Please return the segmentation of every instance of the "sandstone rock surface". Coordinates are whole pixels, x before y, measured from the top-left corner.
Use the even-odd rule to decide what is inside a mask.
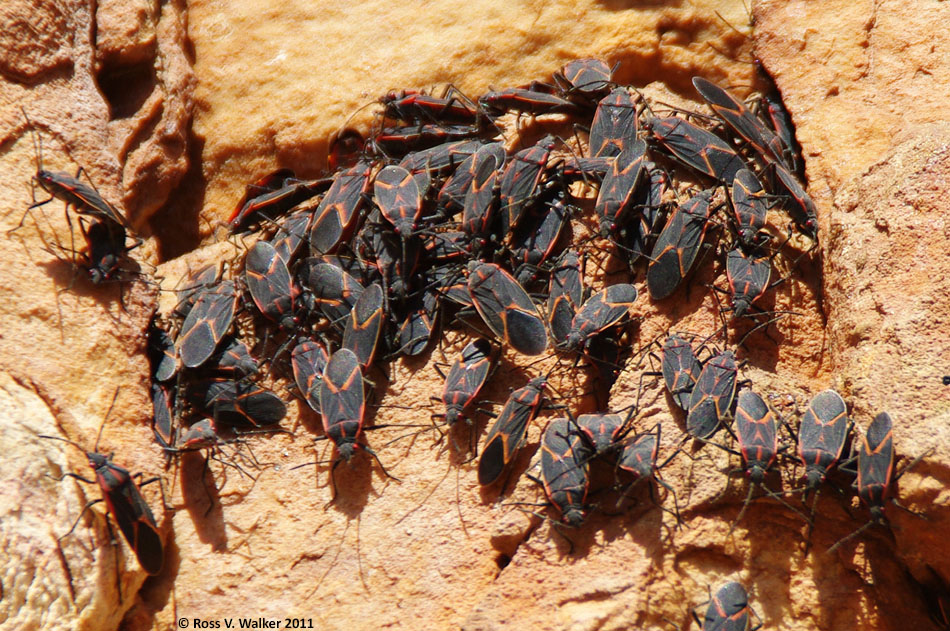
[[[708,587],[741,580],[766,629],[931,629],[930,608],[937,599],[950,604],[947,500],[950,391],[939,379],[950,372],[947,193],[950,129],[942,118],[950,61],[941,29],[950,10],[938,2],[919,10],[897,4],[765,0],[754,5],[755,29],[739,2],[448,3],[367,2],[334,8],[297,0],[262,9],[259,3],[31,3],[15,0],[0,6],[1,267],[0,485],[0,627],[57,629],[174,628],[177,619],[312,618],[314,628],[565,629],[687,628]],[[796,421],[811,395],[829,386],[842,392],[862,430],[881,409],[892,413],[898,454],[925,457],[898,483],[901,503],[928,516],[925,521],[888,506],[891,529],[877,527],[829,556],[824,550],[862,523],[868,511],[827,489],[820,496],[811,550],[805,551],[803,520],[774,501],[752,502],[742,522],[731,531],[747,489],[744,477],[724,475],[740,461],[709,447],[678,456],[661,474],[676,490],[683,528],[639,487],[634,508],[619,515],[598,511],[567,541],[550,524],[511,505],[541,501],[538,487],[522,476],[504,501],[476,484],[475,467],[423,435],[389,444],[400,429],[372,431],[366,438],[399,482],[385,477],[369,457],[336,469],[343,493],[331,507],[326,465],[293,467],[333,457],[316,416],[294,399],[284,426],[294,432],[251,441],[258,479],[190,454],[168,469],[150,434],[145,328],[155,309],[168,310],[176,280],[211,260],[240,260],[242,245],[219,240],[220,228],[249,181],[282,165],[307,178],[323,173],[328,137],[343,125],[368,126],[372,107],[348,117],[389,89],[456,86],[468,95],[543,78],[572,58],[597,56],[618,64],[617,81],[643,86],[650,98],[697,109],[690,78],[697,73],[744,93],[754,83],[753,53],[773,76],[797,127],[820,220],[821,242],[765,300],[764,308],[798,313],[748,338],[743,374],[783,414]],[[34,148],[22,105],[42,140],[44,167],[72,173],[81,164],[102,194],[122,207],[146,243],[134,252],[144,281],[97,287],[75,276],[69,259],[70,235],[58,200],[33,211],[12,235],[29,201]],[[129,469],[164,478],[167,512],[155,484],[144,491],[167,537],[164,571],[148,581],[124,541],[112,548],[102,508],[93,508],[71,535],[57,542],[98,488],[47,477],[90,472],[79,450],[37,435],[67,436],[89,450],[109,412],[98,448]],[[375,424],[428,423],[442,383],[431,362],[451,360],[469,338],[452,330],[426,360],[397,360],[377,382],[381,408],[370,413]],[[713,293],[698,290],[664,303],[650,303],[640,278],[635,330],[639,350],[670,328],[709,334],[722,325]],[[641,431],[663,422],[661,455],[680,444],[684,419],[672,416],[660,385],[647,378],[636,423]],[[557,365],[553,356],[533,366],[508,350],[483,398],[501,403],[511,388]],[[645,361],[628,365],[610,394],[614,410],[635,402]],[[554,370],[551,385],[565,398],[590,386],[584,372]],[[529,428],[527,453],[536,450],[547,413]],[[770,484],[799,487],[790,463]],[[711,268],[696,281],[722,284]],[[731,342],[752,327],[730,325]],[[781,238],[785,221],[775,214],[772,227]],[[660,502],[669,509],[673,499],[659,488]],[[515,469],[530,466],[526,452]]]

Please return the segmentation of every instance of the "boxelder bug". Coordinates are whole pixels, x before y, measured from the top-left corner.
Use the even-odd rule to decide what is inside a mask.
[[[458,93],[450,88],[443,97],[436,97],[414,90],[390,91],[379,100],[384,107],[384,112],[386,117],[410,123],[421,122],[474,124],[478,116],[478,112],[458,96],[449,96],[450,92]]]
[[[688,410],[691,394],[702,371],[702,367],[695,354],[689,341],[674,333],[669,335],[663,345],[661,352],[661,369],[667,389],[677,406],[684,410]]]
[[[373,450],[358,442],[363,426],[365,409],[364,394],[364,382],[357,356],[350,349],[338,349],[329,359],[323,374],[320,396],[320,408],[325,436],[334,442],[338,452],[338,457],[334,459],[330,473],[334,500],[336,495],[335,481],[333,481],[333,471],[341,461],[349,462],[355,451],[360,449],[373,456],[384,473],[391,477]]]
[[[571,114],[579,112],[578,105],[554,94],[549,91],[552,87],[541,84],[533,84],[528,87],[511,88],[495,91],[490,91],[479,98],[479,105],[491,115],[497,117],[511,111],[530,114],[535,116],[558,113]]]
[[[306,181],[296,180],[291,177],[284,180],[283,185],[276,189],[250,199],[239,209],[235,212],[229,220],[230,231],[234,232],[240,228],[250,219],[259,216],[273,218],[289,210],[295,206],[312,198],[331,184],[329,179]]]
[[[441,399],[446,408],[445,417],[446,425],[451,427],[460,419],[466,417],[465,410],[476,398],[489,377],[497,360],[497,349],[487,339],[479,338],[468,344],[463,350],[460,357],[453,363],[445,377],[445,382]]]
[[[454,173],[447,178],[439,192],[437,200],[439,208],[444,209],[446,215],[453,215],[463,210],[466,196],[479,169],[484,162],[489,161],[493,163],[495,172],[501,168],[506,158],[506,154],[503,143],[490,143],[482,146],[460,163]]]
[[[794,128],[789,114],[782,102],[781,96],[776,89],[773,93],[762,96],[759,101],[761,107],[765,110],[768,120],[781,142],[781,150],[782,164],[787,167],[789,171],[801,177],[804,171],[804,166],[801,154],[801,148],[795,136]],[[775,85],[769,76],[769,82]]]
[[[478,483],[484,486],[491,484],[499,478],[505,468],[511,461],[523,442],[528,423],[537,415],[544,400],[544,390],[548,381],[544,375],[533,379],[525,386],[512,392],[497,419],[488,432],[478,467]]]
[[[205,366],[217,372],[242,376],[247,376],[256,373],[260,364],[250,355],[250,350],[242,340],[232,339],[224,345],[222,349],[216,352]]]
[[[439,294],[435,288],[431,287],[410,296],[405,306],[409,313],[398,330],[398,352],[408,356],[417,356],[422,354],[428,347],[437,324]]]
[[[603,180],[595,205],[595,211],[599,219],[601,236],[608,238],[618,230],[625,214],[632,207],[632,200],[641,180],[647,147],[645,141],[638,139],[613,159],[612,163]]]
[[[311,253],[315,255],[327,254],[335,250],[339,243],[348,237],[353,228],[361,206],[369,190],[370,182],[369,176],[372,166],[369,162],[359,162],[351,168],[336,175],[332,184],[315,211],[309,234]]]
[[[278,228],[274,235],[269,241],[283,261],[289,266],[296,255],[301,245],[307,238],[313,216],[313,208],[304,208],[289,215],[278,224]]]
[[[501,235],[510,235],[517,228],[526,209],[535,197],[549,162],[554,143],[553,136],[545,136],[533,146],[518,152],[510,159],[499,181],[499,188],[502,222]]]
[[[806,485],[803,492],[814,491],[809,530],[806,540],[810,542],[811,528],[813,524],[820,486],[840,458],[850,432],[852,423],[847,415],[847,406],[841,396],[833,390],[829,389],[821,392],[810,401],[801,421],[798,437],[798,455],[805,467]]]
[[[199,295],[203,289],[214,285],[218,278],[219,270],[219,266],[215,264],[209,264],[190,274],[183,287],[177,289],[176,293],[178,301],[171,315],[183,319],[186,319]]]
[[[172,378],[177,370],[176,361],[177,357],[174,344],[167,331],[157,326],[154,320],[149,324],[148,335],[148,355],[153,381],[164,382]]]
[[[766,224],[768,205],[762,185],[756,176],[750,170],[742,169],[737,172],[732,184],[732,203],[735,215],[739,240],[743,246],[750,247],[756,244],[758,234]]]
[[[524,287],[537,280],[539,268],[548,258],[562,240],[562,236],[570,225],[570,217],[578,209],[562,198],[545,203],[546,210],[540,217],[534,216],[523,222],[511,243],[509,250],[516,280]]]
[[[98,483],[109,512],[118,525],[128,543],[135,553],[141,567],[150,575],[157,575],[163,567],[164,557],[163,541],[153,514],[128,470],[116,465],[110,457],[97,452],[98,445],[105,422],[102,423],[93,451],[83,450],[77,443],[60,437],[46,436],[41,437],[66,442],[85,452],[89,464],[95,475],[96,480],[90,480],[74,473],[66,473],[61,477],[70,477],[90,484]],[[94,500],[86,504],[73,526],[61,539],[72,533],[82,516],[89,507],[102,500]],[[111,405],[106,417],[111,413]]]
[[[888,413],[882,412],[876,416],[868,428],[866,434],[859,442],[857,448],[857,479],[855,483],[861,501],[868,507],[871,517],[867,523],[834,544],[828,551],[829,553],[875,524],[886,524],[887,520],[884,511],[891,484],[919,460],[923,455],[914,461],[900,473],[895,474],[895,459],[893,443],[892,420]],[[896,505],[903,508],[895,499],[891,499]]]
[[[271,244],[265,241],[257,241],[245,257],[244,267],[246,284],[254,302],[260,312],[268,318],[276,322],[284,329],[291,330],[297,326],[294,301],[301,291],[294,283],[286,263]]]
[[[615,450],[618,434],[626,427],[625,419],[619,414],[605,413],[579,415],[576,420],[576,426],[575,430],[580,432],[581,436],[585,442],[591,457],[602,456]]]
[[[461,223],[462,230],[472,239],[476,246],[473,250],[478,250],[485,246],[487,236],[491,235],[493,225],[496,214],[496,184],[498,180],[500,164],[493,156],[489,155],[484,159],[479,159],[474,167],[475,171],[463,200],[463,213]]]
[[[711,210],[710,204],[712,192],[707,190],[702,191],[674,210],[654,246],[646,277],[648,289],[652,299],[660,300],[670,296],[683,280],[695,261],[706,231]]]
[[[659,142],[676,158],[684,164],[703,174],[725,183],[732,183],[736,173],[745,166],[742,160],[729,145],[715,134],[677,117],[653,118],[646,121],[646,125]]]
[[[579,260],[576,252],[568,249],[561,257],[557,265],[550,274],[547,308],[547,316],[552,338],[556,344],[563,344],[571,330],[571,326],[577,310],[581,307],[584,293]]]
[[[121,270],[120,265],[122,257],[143,242],[139,239],[134,245],[126,247],[126,229],[112,221],[95,220],[86,228],[80,219],[80,229],[86,242],[85,248],[80,254],[80,262],[76,264],[86,271],[91,282],[96,285],[115,279]]]
[[[323,374],[329,357],[323,345],[313,340],[304,338],[300,340],[291,353],[291,363],[296,384],[301,394],[312,409],[320,413],[320,393],[322,385]]]
[[[303,272],[302,281],[309,290],[314,302],[328,319],[336,326],[340,327],[364,291],[364,287],[360,284],[358,280],[338,266],[318,258],[309,258],[304,260],[301,266]]]
[[[394,227],[395,232],[404,239],[414,231],[422,210],[422,196],[416,181],[410,172],[398,166],[391,165],[383,168],[377,175],[374,184],[375,200],[379,207],[382,214]]]
[[[33,124],[21,106],[21,111],[30,127],[36,159],[37,169],[32,179],[34,187],[38,184],[44,190],[52,196],[48,199],[38,202],[34,200],[22,217],[19,223],[13,230],[20,228],[30,210],[46,204],[55,199],[59,199],[66,204],[67,210],[71,205],[78,214],[92,216],[115,224],[124,229],[130,229],[128,222],[121,213],[92,187],[80,181],[78,177],[83,172],[81,168],[75,177],[59,172],[51,172],[43,169],[41,145],[35,134]]]
[[[536,307],[526,292],[509,273],[494,264],[484,263],[471,270],[469,277],[468,286],[474,306],[492,332],[511,346],[515,351],[528,355],[538,355],[547,348],[547,334],[544,322],[538,314]]]
[[[768,288],[771,271],[771,262],[768,256],[755,257],[746,254],[741,248],[736,248],[727,254],[726,270],[734,313],[736,317],[740,317],[746,313],[754,302],[760,298]]]
[[[787,192],[790,199],[783,206],[789,213],[793,221],[799,229],[817,243],[817,212],[814,202],[794,175],[776,162],[769,166],[775,176],[773,180],[774,184],[782,186]]]
[[[725,351],[707,360],[691,393],[686,424],[688,433],[695,438],[707,439],[717,431],[721,422],[729,417],[732,404],[735,395],[737,375],[737,365],[732,351]]]
[[[735,417],[736,433],[745,470],[750,480],[750,487],[742,509],[734,522],[739,523],[744,515],[756,486],[764,486],[765,476],[777,457],[779,450],[777,424],[774,413],[761,396],[750,390],[743,390],[739,395]],[[799,512],[774,493],[767,490],[768,494],[794,512]]]
[[[852,424],[847,415],[847,408],[845,402],[839,394],[830,389],[821,392],[811,400],[802,418],[798,438],[798,448],[799,456],[804,465],[808,490],[816,490],[840,458],[848,437]]]
[[[637,132],[638,128],[636,103],[626,88],[618,87],[600,101],[594,115],[589,136],[589,152],[591,157],[613,156],[619,154],[637,140]]]
[[[216,422],[235,426],[248,425],[258,427],[276,424],[286,415],[286,407],[282,400],[275,394],[246,381],[238,381],[215,379],[196,382],[190,385],[189,397],[196,406],[203,407]]]
[[[237,306],[239,296],[233,280],[224,280],[213,286],[202,289],[185,319],[176,342],[179,356],[186,367],[193,368],[199,366],[209,358],[231,325]]]
[[[615,437],[615,441],[619,439],[619,444],[615,442],[615,448],[619,448],[620,451],[616,467],[633,475],[634,479],[630,486],[641,480],[652,480],[665,489],[673,496],[674,506],[675,511],[670,511],[658,503],[655,497],[652,484],[649,488],[651,498],[656,505],[676,518],[679,524],[681,520],[678,507],[678,502],[674,488],[659,477],[658,471],[664,467],[678,454],[679,450],[674,451],[662,464],[657,465],[657,458],[660,439],[661,426],[657,423],[656,430],[623,438]]]
[[[748,107],[727,91],[701,77],[694,77],[692,81],[693,85],[710,106],[715,114],[730,127],[769,163],[783,160],[783,150],[782,143],[777,136],[762,123]]]
[[[639,294],[633,285],[625,284],[614,284],[595,294],[588,299],[573,318],[571,328],[563,345],[564,350],[571,351],[580,351],[586,342],[594,336],[609,327],[618,323],[629,315],[629,311]]]
[[[380,284],[374,283],[367,288],[356,302],[349,315],[344,331],[342,342],[342,348],[348,348],[355,353],[361,366],[366,367],[372,363],[380,333],[385,319],[383,290]]]
[[[704,619],[700,622],[694,611],[693,615],[701,626],[702,631],[750,631],[751,621],[751,615],[755,615],[748,603],[748,595],[745,588],[739,582],[729,582],[718,590],[715,596],[711,597]],[[751,630],[754,631],[762,626],[759,624]]]
[[[167,387],[161,384],[153,383],[151,386],[153,410],[153,429],[160,443],[164,446],[173,444],[175,431],[173,426],[175,414],[174,415],[172,400],[173,395]]]
[[[585,445],[566,417],[552,420],[543,434],[541,446],[541,462],[544,491],[550,503],[555,506],[560,513],[562,522],[570,527],[579,527],[586,516],[585,501],[589,487],[588,462]]]
[[[557,72],[553,76],[554,80],[562,89],[566,95],[577,92],[586,97],[597,97],[610,89],[612,74],[611,68],[602,60],[593,58],[575,60],[567,63]]]

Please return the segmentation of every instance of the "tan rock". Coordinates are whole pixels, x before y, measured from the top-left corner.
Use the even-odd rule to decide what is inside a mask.
[[[405,4],[391,1],[332,8],[299,1],[264,9],[253,3],[117,3],[41,5],[12,1],[0,6],[1,131],[0,231],[15,227],[30,200],[26,185],[36,167],[22,103],[43,140],[44,167],[72,173],[81,164],[104,196],[123,208],[148,242],[134,253],[145,276],[156,270],[163,292],[142,281],[96,288],[75,277],[65,251],[71,238],[58,200],[33,211],[11,237],[1,237],[0,437],[4,446],[0,541],[9,554],[0,567],[0,620],[5,628],[87,628],[172,628],[177,619],[311,618],[315,628],[662,628],[692,625],[689,610],[727,580],[742,580],[766,629],[918,629],[930,624],[918,583],[946,592],[946,453],[950,390],[939,381],[949,370],[945,208],[950,128],[941,122],[948,44],[935,34],[948,8],[770,0],[755,4],[755,53],[774,77],[797,126],[821,226],[821,259],[804,256],[795,269],[777,262],[776,274],[791,277],[764,297],[762,308],[796,312],[746,339],[742,375],[794,424],[811,395],[831,384],[845,395],[862,430],[878,410],[891,411],[899,455],[930,454],[899,481],[901,502],[929,516],[926,522],[888,506],[893,535],[877,526],[829,556],[823,551],[863,522],[868,512],[824,489],[810,551],[805,553],[803,520],[774,501],[756,501],[730,533],[748,488],[743,476],[725,477],[740,460],[712,447],[684,449],[661,473],[675,491],[683,528],[639,486],[619,511],[610,493],[581,530],[562,533],[516,504],[543,501],[537,485],[521,475],[501,505],[496,490],[478,488],[474,462],[462,462],[429,432],[391,442],[414,429],[392,427],[366,433],[392,480],[364,453],[334,470],[340,498],[330,507],[329,462],[333,455],[315,414],[295,400],[283,425],[293,431],[224,448],[255,480],[219,462],[188,454],[165,473],[162,454],[152,442],[144,330],[155,305],[167,313],[179,278],[210,260],[240,261],[241,245],[215,241],[247,182],[281,165],[305,177],[322,174],[328,137],[345,124],[366,127],[373,115],[367,104],[389,89],[456,86],[468,95],[543,78],[574,57],[599,56],[619,65],[617,80],[643,86],[651,99],[696,109],[690,77],[700,73],[726,86],[749,86],[754,80],[741,2],[629,8],[611,3],[525,7],[494,2]],[[68,437],[91,449],[117,386],[122,386],[99,445],[124,468],[163,476],[171,508],[165,518],[154,486],[144,491],[169,538],[163,575],[147,581],[124,540],[110,547],[101,507],[58,543],[96,488],[46,477],[89,472],[79,449],[34,437],[39,433]],[[635,354],[610,394],[614,410],[637,401],[649,343],[669,329],[707,335],[720,328],[719,302],[700,283],[725,284],[708,263],[689,291],[656,305],[643,294],[634,307]],[[469,337],[451,330],[427,360],[400,360],[376,379],[381,407],[368,412],[374,424],[428,424],[442,383],[430,362],[452,360]],[[498,403],[530,376],[552,370],[552,393],[579,413],[596,404],[572,397],[590,388],[590,377],[560,369],[552,358],[532,366],[509,350],[482,397]],[[648,377],[639,396],[638,431],[662,423],[661,459],[681,443],[684,418],[672,414],[660,384]],[[547,410],[528,430],[528,447],[515,464],[518,474],[528,468],[545,422],[559,413]],[[782,488],[801,485],[788,462],[782,466]],[[788,219],[775,210],[769,228],[781,239]],[[752,328],[747,322],[729,324],[731,345]],[[673,496],[660,487],[654,493],[665,509],[673,508]],[[602,280],[606,264],[593,257],[588,272]],[[597,480],[609,485],[614,472],[600,468]]]

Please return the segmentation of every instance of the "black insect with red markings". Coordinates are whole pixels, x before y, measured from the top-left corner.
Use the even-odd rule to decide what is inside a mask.
[[[257,372],[259,365],[258,361],[252,356],[248,347],[243,341],[236,339],[231,339],[205,363],[205,368],[211,369],[220,374],[234,375],[240,377],[251,375]]]
[[[654,245],[646,277],[648,289],[652,299],[659,300],[669,297],[684,279],[695,261],[706,232],[711,212],[711,191],[706,190],[697,194],[674,210]]]
[[[914,460],[899,473],[895,473],[895,457],[893,439],[892,419],[886,411],[876,416],[869,426],[865,435],[857,443],[856,453],[857,467],[857,479],[855,483],[859,498],[868,508],[871,518],[867,523],[834,544],[827,552],[831,552],[872,526],[879,524],[886,525],[885,505],[888,500],[908,512],[920,516],[916,513],[904,507],[890,496],[891,485],[920,460],[923,455]]]
[[[119,274],[123,271],[121,267],[122,260],[127,257],[128,253],[143,242],[138,239],[132,246],[126,246],[127,237],[125,228],[112,221],[95,220],[87,228],[80,219],[80,228],[86,243],[84,250],[79,253],[79,261],[75,264],[85,270],[90,281],[95,285],[114,280],[119,280]]]
[[[367,288],[356,302],[347,319],[342,340],[342,348],[347,348],[355,353],[361,366],[366,367],[371,364],[375,355],[378,342],[385,319],[383,291],[381,285],[374,283]]]
[[[735,394],[738,369],[733,352],[727,350],[709,359],[703,367],[690,396],[686,425],[687,432],[694,438],[707,439],[717,431],[721,423],[731,418],[731,409]]]
[[[37,184],[51,196],[47,200],[36,201],[33,197],[33,202],[27,209],[17,226],[9,232],[13,232],[23,226],[26,217],[32,209],[42,206],[57,198],[66,204],[67,211],[71,206],[77,214],[90,216],[116,225],[124,229],[129,229],[130,225],[121,212],[105,199],[91,186],[77,179],[84,173],[81,167],[75,177],[64,173],[47,171],[43,168],[41,143],[36,135],[33,123],[21,106],[21,111],[29,126],[34,146],[36,165],[36,171],[31,180],[34,191]]]
[[[437,199],[438,206],[447,216],[456,214],[464,209],[465,198],[472,187],[472,183],[483,163],[490,161],[494,166],[485,171],[486,178],[490,171],[499,171],[505,162],[506,154],[503,143],[490,143],[485,145],[481,145],[477,150],[462,161],[451,175],[447,177],[439,192]]]
[[[292,213],[279,222],[277,230],[269,241],[283,261],[289,266],[296,256],[302,244],[307,241],[313,216],[313,208],[303,208]]]
[[[661,369],[666,387],[677,406],[684,410],[688,410],[692,391],[702,372],[702,366],[696,356],[689,341],[674,333],[668,336],[663,345],[661,352]]]
[[[626,428],[629,415],[626,419],[619,414],[611,413],[580,414],[574,423],[576,431],[580,433],[591,458],[602,457],[612,454],[616,457],[618,440]]]
[[[622,87],[614,89],[600,101],[594,115],[589,136],[589,152],[591,157],[606,157],[618,155],[624,150],[628,148],[637,140],[638,122],[637,104],[627,89]]]
[[[760,395],[750,390],[744,390],[739,394],[735,417],[736,434],[745,471],[750,481],[749,491],[742,508],[736,519],[737,524],[744,515],[756,487],[763,486],[767,472],[775,462],[779,452],[777,424],[774,413],[771,408]],[[768,491],[769,495],[792,510],[778,495]]]
[[[556,90],[553,86],[539,83],[534,83],[525,87],[510,88],[488,92],[479,98],[479,104],[489,115],[497,117],[509,112],[518,112],[536,116],[559,113],[566,114],[574,114],[580,111],[579,106],[573,102],[555,94]]]
[[[237,308],[239,295],[233,280],[225,280],[200,290],[194,303],[183,323],[176,342],[179,356],[186,367],[193,368],[200,366],[214,353],[215,349],[230,327]]]
[[[481,131],[478,126],[470,125],[446,125],[425,123],[406,127],[385,128],[369,139],[369,145],[375,153],[387,156],[400,156],[412,151],[425,149],[441,144],[469,139],[480,135]]]
[[[497,349],[487,339],[479,338],[468,344],[463,350],[460,357],[452,364],[446,377],[441,399],[445,406],[445,423],[450,427],[463,418],[468,422],[466,409],[475,401],[494,368],[498,354]]]
[[[660,504],[654,494],[653,486],[649,485],[649,492],[653,503],[676,518],[678,524],[681,521],[675,489],[668,483],[659,477],[659,470],[665,467],[678,454],[679,450],[674,451],[663,463],[657,465],[657,461],[661,432],[661,427],[658,423],[655,428],[647,432],[625,436],[620,431],[615,434],[612,448],[619,451],[617,462],[617,469],[632,475],[633,480],[624,493],[628,492],[631,487],[641,480],[652,480],[672,495],[675,509],[671,511]]]
[[[798,454],[805,468],[806,484],[808,490],[817,490],[841,456],[853,423],[848,419],[846,401],[835,391],[830,389],[821,392],[811,400],[801,421],[798,438]]]
[[[475,171],[463,200],[463,213],[461,223],[461,228],[471,239],[475,250],[482,250],[491,234],[496,214],[497,200],[497,183],[500,174],[499,170],[503,162],[498,160],[496,153],[486,151],[483,155],[481,150],[476,156],[476,161],[472,164]]]
[[[469,125],[476,123],[478,115],[477,109],[456,90],[448,89],[443,97],[437,97],[413,90],[390,91],[379,100],[384,107],[384,114],[389,118],[410,123],[414,122],[453,123]]]
[[[334,459],[330,475],[333,491],[332,503],[336,496],[336,489],[333,472],[341,461],[349,462],[356,451],[361,450],[373,456],[385,475],[391,477],[373,450],[359,441],[363,428],[365,409],[364,381],[357,356],[348,349],[339,349],[330,357],[323,374],[320,395],[320,408],[325,436],[334,442],[339,456]]]
[[[422,354],[428,347],[433,337],[432,333],[436,330],[440,303],[438,299],[440,294],[435,287],[427,287],[424,291],[415,293],[409,297],[405,305],[407,314],[398,330],[398,352],[407,356],[417,356]]]
[[[320,394],[322,386],[323,374],[329,358],[326,348],[321,344],[311,339],[304,338],[299,340],[291,353],[291,363],[296,385],[309,406],[316,412],[320,412]]]
[[[549,164],[555,142],[553,136],[545,136],[533,146],[518,152],[510,159],[499,181],[500,208],[502,223],[500,235],[511,235],[518,226],[527,209],[536,197]]]
[[[645,141],[640,139],[631,143],[629,147],[614,157],[601,185],[594,209],[599,219],[601,237],[608,238],[619,230],[625,216],[632,209],[634,196],[641,181],[647,148]]]
[[[564,344],[570,332],[575,315],[582,304],[584,290],[583,286],[579,259],[576,252],[572,250],[566,250],[551,273],[549,281],[547,308],[547,316],[552,338],[557,345]]]
[[[745,167],[744,162],[726,142],[711,132],[681,118],[669,117],[648,119],[645,124],[661,146],[680,162],[702,174],[728,184],[732,183],[737,172]]]
[[[592,58],[572,60],[564,65],[559,71],[554,73],[553,77],[556,83],[560,87],[563,94],[568,97],[579,95],[587,99],[593,99],[598,98],[611,88],[611,82],[613,71],[603,60]]]
[[[253,301],[262,314],[286,330],[293,330],[298,323],[295,313],[295,301],[301,290],[296,286],[285,261],[271,244],[265,241],[257,241],[247,254],[244,262],[245,280]]]
[[[478,465],[478,482],[483,486],[491,484],[498,480],[505,468],[513,459],[518,450],[523,444],[528,423],[537,415],[545,399],[544,393],[547,383],[547,376],[540,376],[533,379],[525,386],[512,392],[497,419],[488,432]]]
[[[351,310],[365,290],[358,280],[348,273],[340,266],[318,258],[309,258],[304,260],[301,266],[301,281],[308,290],[314,306],[320,309],[333,325],[341,329]]]
[[[769,205],[768,199],[760,181],[752,172],[746,169],[738,171],[732,184],[732,204],[735,216],[738,236],[741,244],[746,247],[759,245],[762,240],[759,232],[765,227]]]
[[[315,211],[309,234],[310,249],[313,255],[323,255],[335,251],[339,244],[350,236],[368,192],[371,182],[370,178],[371,164],[367,162],[359,162],[351,168],[336,175],[332,184]]]
[[[704,617],[701,622],[695,612],[692,613],[703,631],[754,631],[763,625],[760,624],[750,630],[751,618],[754,614],[748,603],[748,595],[746,590],[739,582],[729,582],[718,590],[715,595],[711,597]]]
[[[228,220],[230,232],[234,232],[242,228],[251,221],[263,218],[273,219],[289,210],[295,206],[314,197],[331,185],[331,180],[325,179],[310,181],[304,181],[295,179],[292,171],[280,170],[262,180],[269,183],[259,188],[266,191],[248,199],[232,213]],[[276,181],[272,178],[276,175],[282,175],[288,173],[290,175],[281,181],[278,176]],[[276,182],[276,187],[269,190],[272,181]]]
[[[714,113],[755,150],[762,158],[764,163],[780,162],[784,161],[782,141],[741,101],[724,89],[701,77],[694,77],[692,81],[693,85],[710,106]]]
[[[201,380],[190,384],[186,395],[192,404],[202,409],[219,424],[239,427],[244,426],[262,427],[277,424],[286,414],[286,406],[280,398],[272,392],[263,389],[250,382],[221,379]]]
[[[741,317],[748,311],[754,302],[761,298],[769,287],[769,283],[771,272],[771,259],[767,256],[759,256],[747,254],[742,248],[737,248],[727,253],[726,269],[733,310],[736,317]]]
[[[794,223],[802,233],[809,237],[817,244],[818,240],[817,235],[818,226],[817,217],[817,212],[814,202],[797,178],[781,165],[774,163],[770,165],[769,170],[772,174],[773,187],[782,187],[787,193],[786,200],[783,206],[788,212]]]
[[[636,288],[632,285],[620,283],[609,286],[596,293],[587,300],[573,318],[571,328],[563,345],[563,351],[581,351],[591,338],[604,330],[621,322],[627,317],[638,295]]]
[[[589,475],[589,459],[585,444],[567,417],[550,421],[542,437],[541,448],[541,465],[544,490],[549,502],[561,513],[561,522],[570,527],[575,528],[581,525],[586,517],[587,510],[585,503],[590,484]]]
[[[494,334],[520,353],[528,355],[538,355],[547,348],[547,334],[544,322],[539,315],[536,307],[526,292],[510,274],[495,264],[485,263],[473,267],[469,274],[468,288],[475,307],[485,323]]]
[[[416,228],[422,209],[422,197],[416,181],[410,172],[398,166],[391,165],[382,169],[377,175],[374,183],[375,199],[383,216],[393,225],[396,233],[404,238],[411,234]]]
[[[539,217],[533,217],[523,222],[509,248],[516,280],[523,286],[527,286],[537,279],[538,272],[560,242],[570,225],[570,218],[578,209],[564,199],[557,199],[546,204],[546,211]]]
[[[113,462],[111,457],[98,452],[98,445],[105,422],[102,423],[93,451],[87,451],[74,442],[60,437],[46,436],[41,437],[69,443],[83,451],[95,476],[95,480],[91,480],[74,473],[66,473],[57,479],[69,477],[91,484],[98,484],[103,496],[102,500],[93,500],[85,505],[73,526],[60,540],[72,533],[84,513],[94,504],[104,500],[110,514],[118,525],[129,545],[135,553],[140,565],[147,574],[156,575],[161,571],[164,561],[163,539],[153,514],[133,478],[142,474],[133,475]],[[115,397],[107,413],[107,419],[115,402]],[[140,483],[147,485],[152,480]]]

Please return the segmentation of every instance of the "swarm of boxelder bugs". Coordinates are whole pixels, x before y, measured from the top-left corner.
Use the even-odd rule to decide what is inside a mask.
[[[298,178],[291,164],[253,178],[225,221],[225,229],[245,250],[233,261],[196,270],[176,288],[177,305],[157,317],[149,333],[154,433],[161,449],[170,455],[246,439],[245,434],[278,430],[287,410],[285,392],[300,399],[333,456],[321,462],[334,495],[347,492],[345,468],[370,465],[361,450],[381,464],[371,446],[373,394],[387,391],[390,361],[438,352],[450,362],[432,418],[445,417],[444,427],[471,426],[472,477],[485,487],[505,478],[533,426],[544,422],[547,397],[595,400],[598,411],[550,422],[540,441],[543,489],[565,525],[579,526],[599,505],[596,494],[621,489],[621,501],[636,480],[653,480],[673,495],[674,511],[658,505],[681,521],[675,490],[657,474],[681,449],[660,459],[660,424],[644,426],[635,406],[626,417],[605,411],[613,383],[640,342],[638,327],[649,300],[669,313],[697,290],[726,287],[731,303],[717,313],[745,319],[760,314],[783,262],[798,261],[793,229],[817,245],[818,223],[789,116],[773,97],[747,102],[700,76],[692,81],[706,113],[672,109],[613,79],[616,66],[586,58],[566,64],[546,80],[466,95],[453,88],[433,93],[414,88],[389,91],[372,102],[378,114],[370,130],[344,129],[330,141],[329,171]],[[753,487],[762,485],[766,471],[781,467],[778,421],[762,398],[739,386],[744,344],[709,354],[690,337],[670,333],[658,354],[662,374],[682,438],[708,442],[722,428],[734,436]],[[98,284],[127,272],[129,224],[116,207],[78,177],[43,170],[38,144],[35,184],[51,196],[28,207],[38,217],[53,198],[66,203],[68,220],[77,219],[80,248],[56,247]],[[844,400],[833,392],[815,396],[801,422],[797,448],[809,491],[815,492],[843,455],[850,425]],[[894,476],[890,423],[877,419],[856,451],[858,494],[879,522]],[[518,363],[520,355],[550,362],[544,373],[512,391],[479,447],[481,400],[499,363]],[[102,490],[133,510],[133,517],[114,515],[148,572],[159,570],[148,509],[115,479]],[[703,628],[749,628],[750,611],[743,586],[730,582],[712,598]],[[558,393],[559,378],[576,368],[591,373],[592,390]],[[609,463],[615,487],[590,490],[596,463]],[[534,137],[522,132],[522,122],[535,118],[551,124]],[[463,340],[448,354],[442,346],[451,338]],[[677,433],[677,424],[663,420],[664,434]],[[139,543],[125,530],[139,523]],[[97,473],[118,467],[97,460]],[[590,260],[598,272],[584,274]]]

